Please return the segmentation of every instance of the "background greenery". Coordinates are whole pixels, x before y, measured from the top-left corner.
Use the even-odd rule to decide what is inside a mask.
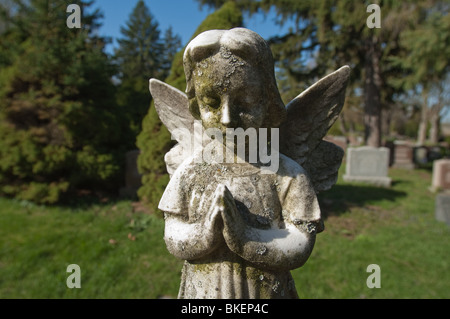
[[[163,155],[174,145],[170,135],[157,116],[148,91],[148,78],[158,78],[184,91],[185,85],[180,38],[170,29],[162,30],[146,2],[138,1],[123,26],[114,54],[105,54],[105,45],[112,40],[97,34],[103,15],[95,7],[95,1],[81,0],[73,1],[81,6],[83,29],[68,29],[65,24],[67,2],[60,0],[1,0],[0,8],[0,195],[46,204],[63,203],[80,194],[117,194],[124,183],[125,152],[140,148],[138,163],[143,183],[138,193],[139,199],[151,208],[155,207],[168,181]],[[450,104],[449,50],[450,46],[449,2],[436,0],[380,1],[382,29],[371,29],[366,26],[368,2],[342,1],[198,0],[199,6],[208,6],[215,9],[198,27],[191,38],[206,30],[245,26],[247,18],[255,14],[264,15],[274,11],[277,24],[292,23],[292,29],[267,40],[274,54],[277,78],[281,95],[286,103],[318,79],[346,64],[351,66],[352,72],[343,112],[329,133],[349,137],[361,136],[368,145],[379,146],[387,140],[414,138],[421,145],[428,143],[435,146],[442,137],[440,130],[441,117]]]
[[[96,35],[102,19],[101,12],[93,10],[94,1],[72,0],[82,7],[84,28],[70,31],[65,24],[67,2],[59,0],[0,0],[0,235],[0,298],[154,298],[177,295],[182,262],[167,253],[163,240],[164,223],[155,208],[168,181],[163,157],[173,144],[167,131],[158,118],[148,93],[148,78],[158,78],[184,91],[185,86],[181,42],[171,28],[161,31],[156,18],[142,0],[138,1],[124,26],[114,54],[105,54],[105,46],[111,39]],[[382,11],[382,29],[367,29],[366,22],[368,1],[225,0],[198,0],[199,5],[211,6],[216,10],[201,23],[192,37],[208,29],[225,29],[245,25],[246,17],[275,10],[277,22],[295,21],[294,27],[286,33],[267,39],[273,50],[280,93],[286,102],[323,76],[345,64],[351,65],[352,74],[343,112],[330,132],[348,137],[367,135],[366,115],[372,115],[383,140],[414,139],[420,144],[436,145],[441,137],[439,127],[443,111],[449,106],[450,8],[448,1],[431,0],[379,1]],[[390,189],[340,182],[330,191],[319,196],[327,230],[319,235],[314,252],[306,265],[293,273],[301,298],[449,298],[449,228],[434,219],[434,195],[427,190],[432,178],[429,170],[392,170],[388,172],[395,182]],[[125,152],[137,148],[141,151],[138,161],[143,183],[138,193],[139,202],[119,198],[117,193],[124,180]],[[66,288],[67,266],[73,262],[81,266],[82,289]],[[368,289],[366,267],[373,263],[381,266],[381,289]]]
[[[58,206],[52,207],[41,206],[25,201],[0,199],[2,210],[0,217],[0,232],[2,236],[0,243],[0,298],[158,298],[163,296],[176,297],[179,286],[182,263],[167,252],[163,238],[164,221],[159,217],[141,210],[142,206],[129,201],[89,201],[69,207]],[[448,253],[450,246],[448,226],[434,219],[434,194],[427,191],[431,176],[428,170],[389,170],[395,184],[389,189],[343,182],[341,178],[335,188],[319,196],[325,219],[325,231],[317,236],[317,242],[311,257],[303,267],[292,272],[301,298],[450,298],[450,259]],[[81,269],[81,289],[69,289],[66,285],[67,274],[66,269],[69,264],[78,264]],[[368,289],[366,285],[367,277],[371,274],[366,271],[368,264],[378,264],[381,269],[381,288]]]

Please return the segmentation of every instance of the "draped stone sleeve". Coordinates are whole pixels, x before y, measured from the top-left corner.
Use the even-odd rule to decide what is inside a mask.
[[[277,184],[279,197],[282,208],[283,219],[287,222],[293,223],[295,225],[304,227],[309,232],[321,232],[324,228],[319,205],[313,186],[305,170],[297,163],[281,154],[283,165],[281,165],[278,173]]]
[[[208,192],[200,191],[196,182],[197,175],[195,173],[193,160],[187,160],[178,168],[172,177],[159,203],[158,208],[164,212],[165,224],[164,239],[169,252],[180,259],[191,260],[197,259],[206,256],[217,248],[223,241],[223,237],[220,230],[221,222],[219,207],[215,202],[218,200],[213,192]]]
[[[263,229],[253,227],[247,223],[238,211],[237,207],[228,202],[228,208],[223,215],[224,223],[224,238],[229,248],[244,259],[261,268],[270,269],[281,271],[295,269],[301,267],[308,259],[314,246],[316,232],[323,230],[320,214],[320,210],[314,190],[306,173],[299,164],[284,156],[280,156],[280,167],[270,186],[272,190],[276,189],[281,210],[282,217],[273,221],[271,228]],[[224,198],[231,198],[230,194]],[[274,208],[276,203],[272,202]]]
[[[172,213],[170,214],[180,215],[180,217],[187,217],[189,208],[188,191],[185,186],[190,184],[186,182],[186,173],[186,165],[180,167],[174,174],[170,180],[163,194],[158,206],[158,209],[166,213]]]

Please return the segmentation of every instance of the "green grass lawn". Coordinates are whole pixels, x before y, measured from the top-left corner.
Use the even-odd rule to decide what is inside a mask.
[[[132,202],[124,201],[75,205],[71,207],[46,207],[13,200],[0,198],[0,298],[154,298],[177,295],[182,263],[167,252],[163,239],[164,222],[160,217],[137,210]],[[432,178],[427,170],[389,170],[394,182],[390,189],[339,181],[332,190],[319,196],[325,220],[326,230],[317,236],[316,246],[309,260],[303,267],[292,272],[301,298],[450,298],[450,228],[434,219],[434,195],[427,190]],[[66,270],[69,264],[78,264],[81,269],[81,289],[68,289],[65,280],[70,274]],[[381,288],[368,289],[366,283],[369,274],[366,267],[371,264],[377,264],[380,268]]]

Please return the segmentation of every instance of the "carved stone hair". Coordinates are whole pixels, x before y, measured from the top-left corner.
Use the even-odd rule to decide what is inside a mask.
[[[264,82],[267,87],[268,97],[267,101],[268,105],[266,117],[264,123],[266,127],[277,127],[284,121],[286,114],[286,110],[279,93],[275,79],[273,58],[271,50],[266,41],[253,31],[243,28],[236,28],[228,30],[212,30],[201,33],[189,43],[184,53],[183,61],[187,84],[186,92],[190,102],[189,106],[191,114],[199,120],[200,114],[198,104],[195,97],[195,87],[193,79],[193,74],[197,64],[203,60],[213,56],[223,49],[240,58],[254,68],[259,70]]]

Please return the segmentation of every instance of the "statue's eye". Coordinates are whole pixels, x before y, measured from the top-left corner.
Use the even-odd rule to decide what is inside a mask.
[[[218,98],[213,97],[209,96],[206,96],[202,98],[202,102],[206,105],[207,105],[213,108],[219,108],[220,104],[220,99]]]

